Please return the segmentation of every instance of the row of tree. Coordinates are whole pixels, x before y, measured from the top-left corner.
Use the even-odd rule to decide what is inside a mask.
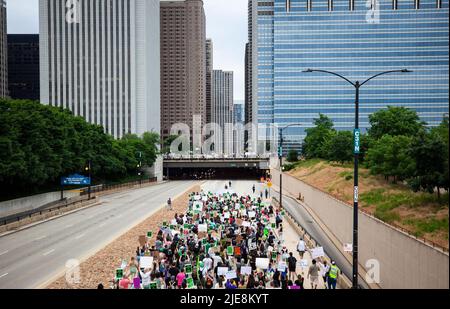
[[[360,160],[374,174],[383,175],[387,180],[398,181],[407,181],[414,191],[424,190],[431,193],[440,188],[449,189],[449,154],[448,150],[449,144],[449,119],[445,117],[440,126],[432,129],[427,128],[425,123],[421,122],[416,111],[402,107],[388,107],[369,116],[370,126],[369,131],[361,136],[361,149]],[[307,134],[302,148],[303,156],[308,159],[313,158],[320,158],[341,163],[350,162],[353,158],[353,133],[349,131],[336,131],[332,121],[326,116],[321,114],[319,118],[315,120],[315,127],[306,130]]]
[[[129,135],[117,140],[105,133],[102,126],[87,123],[82,117],[75,117],[70,111],[50,106],[43,105],[38,102],[19,100],[0,99],[0,183],[2,187],[2,192],[8,192],[9,196],[21,192],[28,193],[57,185],[61,176],[82,172],[90,159],[92,168],[92,174],[95,180],[116,180],[133,175],[137,175],[139,161],[144,166],[152,166],[156,158],[160,136],[155,133],[145,133],[142,138],[135,135]]]

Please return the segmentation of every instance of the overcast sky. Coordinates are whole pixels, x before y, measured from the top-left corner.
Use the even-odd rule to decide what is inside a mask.
[[[230,70],[234,71],[234,87],[235,91],[234,96],[235,100],[244,100],[244,67],[245,45],[247,41],[247,0],[204,0],[207,23],[207,37],[213,39],[214,49],[214,69]],[[8,33],[38,33],[39,29],[38,0],[7,0],[8,26]]]

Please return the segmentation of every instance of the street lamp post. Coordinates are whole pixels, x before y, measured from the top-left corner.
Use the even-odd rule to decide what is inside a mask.
[[[282,184],[283,168],[282,164],[283,148],[283,131],[288,128],[294,126],[300,126],[303,124],[297,124],[299,123],[295,124],[291,124],[285,127],[281,128],[279,128],[279,142],[278,155],[280,167],[280,175],[279,184],[280,182],[279,191],[279,201],[280,209],[282,206]]]
[[[89,181],[88,192],[88,198],[90,201],[91,197],[91,186],[92,182],[91,175],[91,160],[88,161],[88,167],[87,165],[86,169],[88,172]]]
[[[354,196],[353,219],[353,258],[352,289],[358,289],[358,215],[359,193],[359,144],[356,146],[356,140],[355,138],[354,157]],[[354,135],[356,138],[359,133],[359,102],[360,88],[371,80],[383,75],[394,73],[409,73],[413,71],[405,69],[388,71],[377,74],[360,83],[358,80],[354,83],[347,78],[339,74],[324,70],[318,70],[308,69],[303,72],[306,73],[319,72],[334,75],[344,80],[350,84],[355,88],[355,128]]]

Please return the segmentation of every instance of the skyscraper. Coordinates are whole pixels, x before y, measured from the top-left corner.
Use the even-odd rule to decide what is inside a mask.
[[[9,94],[12,99],[21,99],[40,100],[40,87],[39,64],[39,34],[8,34],[8,74]]]
[[[211,39],[207,39],[206,42],[206,123],[210,123],[211,121],[211,82],[213,67],[213,43]]]
[[[241,123],[243,124],[245,120],[244,109],[244,103],[240,100],[235,100],[233,110],[233,121],[236,125],[236,123]]]
[[[0,0],[0,98],[8,96],[8,81],[7,60],[7,21],[6,0]]]
[[[41,78],[40,93],[42,103],[68,108],[76,115],[83,116],[87,121],[104,126],[105,130],[117,138],[129,133],[141,134],[147,131],[160,132],[160,65],[159,0],[84,0],[76,1],[40,0],[40,74]]]
[[[233,96],[233,72],[229,71],[213,70],[212,75],[212,123],[216,124],[220,127],[221,131],[220,133],[216,132],[215,135],[214,149],[216,153],[220,154],[224,152],[232,153],[233,149],[233,132],[231,131],[233,124],[233,107],[234,103]]]
[[[331,117],[337,130],[351,130],[354,125],[354,89],[343,81],[330,75],[301,72],[308,68],[334,71],[354,81],[363,80],[381,72],[406,68],[414,72],[410,74],[386,75],[372,81],[361,89],[360,125],[363,130],[369,127],[369,115],[388,106],[402,106],[416,110],[421,119],[431,126],[437,126],[448,111],[448,55],[448,0],[383,0],[374,2],[371,9],[366,6],[366,0],[312,0],[308,1],[291,0],[260,1],[257,10],[257,24],[253,23],[253,36],[257,32],[257,43],[252,46],[253,53],[257,53],[257,68],[253,68],[253,77],[257,79],[257,118],[260,126],[267,125],[285,126],[296,123],[303,124],[285,130],[286,148],[300,148],[302,140],[305,136],[305,129],[313,126],[313,120],[321,113]],[[260,128],[258,137],[261,142],[268,130]],[[377,8],[380,13],[377,20]]]
[[[202,0],[165,1],[160,2],[161,8],[161,123],[161,134],[163,138],[169,137],[173,124],[181,123],[189,126],[192,139],[195,124],[202,127],[206,121],[206,27],[205,15]],[[196,121],[192,120],[196,115]]]

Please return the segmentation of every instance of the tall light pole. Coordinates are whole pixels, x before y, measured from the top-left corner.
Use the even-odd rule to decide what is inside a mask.
[[[285,127],[279,128],[279,142],[278,153],[280,168],[280,177],[279,184],[280,182],[279,195],[279,199],[280,209],[282,206],[282,184],[283,168],[282,164],[283,148],[283,131],[288,128],[294,126],[301,126],[302,124],[297,123],[295,124],[291,124]]]
[[[359,150],[360,140],[359,115],[359,96],[361,87],[370,81],[382,75],[394,73],[410,73],[411,71],[406,69],[386,71],[373,76],[361,83],[358,80],[354,83],[347,78],[337,73],[324,70],[318,70],[308,69],[302,72],[306,73],[319,72],[334,75],[344,80],[353,86],[356,91],[355,98],[355,125],[354,136],[355,140],[354,153],[354,197],[353,220],[353,258],[352,289],[358,289],[358,215],[359,193],[359,158],[360,148]]]
[[[88,173],[89,180],[88,193],[88,198],[90,201],[91,197],[91,186],[92,182],[91,175],[92,175],[91,170],[91,161],[89,158],[88,164],[85,168],[85,169]]]

